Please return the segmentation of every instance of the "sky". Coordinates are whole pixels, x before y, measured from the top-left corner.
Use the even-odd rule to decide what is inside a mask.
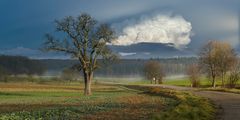
[[[54,26],[54,20],[63,18],[66,16],[77,16],[83,13],[88,13],[100,22],[103,23],[108,23],[117,32],[117,39],[112,42],[110,47],[124,58],[140,58],[161,57],[192,56],[196,54],[200,47],[210,40],[228,41],[232,46],[238,50],[240,46],[239,39],[239,30],[240,0],[203,0],[199,1],[193,0],[0,0],[0,54],[19,55],[23,55],[35,58],[65,58],[66,55],[51,53],[42,53],[38,50],[42,45],[45,40],[44,35],[47,33],[52,33],[55,31]]]

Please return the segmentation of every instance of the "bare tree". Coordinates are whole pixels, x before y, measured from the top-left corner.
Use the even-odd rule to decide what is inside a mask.
[[[191,84],[192,87],[198,87],[200,84],[200,70],[198,65],[197,64],[193,64],[189,66],[188,66],[187,70],[187,74],[189,77]]]
[[[212,80],[212,87],[215,87],[216,85],[216,77],[221,76],[222,81],[222,85],[224,88],[224,81],[226,73],[233,67],[236,61],[236,54],[234,50],[231,46],[230,44],[224,42],[216,41],[210,41],[204,46],[200,52],[199,56],[200,58],[200,63],[201,65],[207,73],[211,76]]]
[[[211,41],[207,43],[201,50],[199,56],[199,63],[203,70],[208,73],[211,78],[212,83],[212,87],[215,87],[216,85],[216,76],[218,75],[217,64],[218,66],[217,61],[217,49],[216,51],[217,42],[215,41]]]
[[[91,95],[91,83],[93,78],[93,74],[94,72],[99,66],[97,62],[99,58],[104,59],[110,59],[115,57],[115,56],[108,47],[107,44],[109,42],[113,39],[115,38],[114,33],[114,32],[108,25],[104,24],[98,24],[98,22],[88,14],[81,14],[81,15],[76,18],[75,18],[71,16],[65,18],[61,20],[57,20],[55,21],[56,25],[56,29],[59,33],[66,35],[61,39],[57,39],[49,34],[46,35],[47,40],[45,43],[44,49],[48,51],[57,51],[65,53],[70,55],[74,58],[79,60],[79,64],[75,66],[78,70],[82,70],[84,78],[84,82],[85,86],[84,93],[86,95]]]
[[[158,84],[161,84],[164,76],[165,76],[164,72],[159,62],[157,61],[151,61],[153,60],[149,61],[146,63],[145,63],[144,67],[144,71],[145,77],[149,80],[151,80],[152,85],[154,81],[156,85],[158,80]]]
[[[231,46],[229,43],[223,42],[218,42],[218,45],[216,49],[217,49],[217,56],[216,56],[217,58],[218,66],[217,66],[219,70],[221,78],[222,83],[222,87],[225,87],[225,78],[227,71],[231,70],[231,68],[233,68],[236,64],[237,59],[236,55],[237,55],[235,51]]]
[[[239,62],[240,62],[239,60],[236,60],[235,64],[232,68],[229,73],[228,83],[228,87],[233,88],[235,87],[240,79],[240,66]]]

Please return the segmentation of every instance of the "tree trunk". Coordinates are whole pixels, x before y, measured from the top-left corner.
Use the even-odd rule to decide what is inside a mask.
[[[215,88],[216,86],[215,80],[215,76],[212,76],[212,87]]]
[[[158,84],[162,84],[162,79],[160,79],[162,78],[158,79]]]
[[[214,68],[213,70],[214,67],[211,68],[212,81],[212,87],[215,88],[216,86],[215,82],[216,72]]]
[[[225,78],[225,74],[223,72],[221,78],[222,76],[222,87],[225,87],[225,80],[224,82]]]
[[[91,89],[92,75],[94,74],[90,73],[84,72],[84,82],[85,86],[84,91],[84,95],[86,95],[87,96],[93,94],[91,93]]]
[[[85,95],[87,96],[92,94],[91,91],[91,79],[89,79],[86,86],[87,86],[86,90],[85,91]]]

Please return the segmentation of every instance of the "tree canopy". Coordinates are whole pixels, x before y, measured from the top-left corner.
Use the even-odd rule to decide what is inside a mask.
[[[157,80],[159,84],[162,83],[162,79],[165,75],[163,70],[159,62],[157,61],[151,61],[153,60],[149,61],[146,63],[145,62],[144,69],[145,76],[149,81],[150,79],[153,84],[153,82],[157,83]]]
[[[46,35],[47,40],[44,45],[44,50],[51,51],[56,51],[65,53],[70,55],[74,58],[79,60],[79,64],[75,65],[75,69],[76,68],[83,71],[84,81],[85,85],[85,89],[84,91],[85,95],[91,95],[91,83],[93,76],[93,72],[99,67],[98,62],[98,58],[104,59],[108,59],[115,58],[115,56],[112,52],[107,45],[110,41],[114,39],[115,37],[114,31],[106,24],[99,24],[94,18],[89,15],[84,13],[77,17],[76,18],[71,16],[65,17],[64,19],[55,21],[56,25],[56,31],[62,33],[62,35],[61,39],[58,39],[49,34]]]
[[[227,71],[228,71],[235,65],[237,58],[236,59],[236,54],[234,50],[229,43],[216,41],[210,41],[202,48],[199,55],[200,61],[200,65],[205,72],[212,78],[212,87],[215,87],[216,83],[216,77],[221,76],[222,78],[222,86],[224,86],[224,77]]]

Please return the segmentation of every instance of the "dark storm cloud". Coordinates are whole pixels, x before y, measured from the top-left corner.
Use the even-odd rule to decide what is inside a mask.
[[[195,52],[202,44],[211,39],[216,39],[224,41],[228,41],[237,48],[239,45],[238,33],[239,25],[239,8],[240,0],[203,0],[199,1],[193,0],[133,0],[123,0],[119,1],[115,0],[93,0],[89,1],[83,0],[10,0],[0,0],[0,49],[14,49],[20,47],[25,48],[38,49],[43,42],[43,37],[46,32],[54,32],[53,20],[65,17],[64,16],[70,15],[77,16],[82,12],[86,12],[90,14],[100,21],[109,23],[110,24],[120,23],[130,18],[137,19],[141,16],[155,13],[170,12],[173,14],[181,16],[187,21],[191,23],[194,36],[191,36],[191,42],[185,47],[189,48],[182,51],[190,50]],[[139,44],[138,47],[132,46],[120,47],[122,48],[112,47],[116,51],[130,53],[145,53],[151,48],[153,49],[146,53],[148,54],[164,54],[170,51],[168,48],[160,49],[162,45],[156,47],[154,44],[146,45]]]

